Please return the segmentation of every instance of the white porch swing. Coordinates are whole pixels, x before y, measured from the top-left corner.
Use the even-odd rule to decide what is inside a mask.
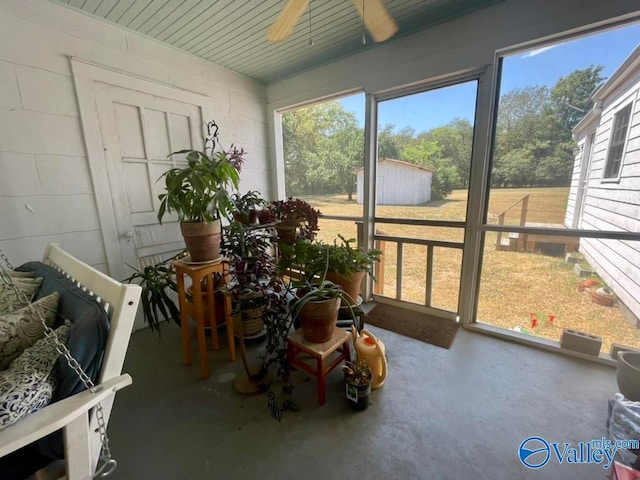
[[[127,285],[116,281],[63,251],[58,244],[49,244],[42,261],[73,281],[76,286],[93,297],[107,313],[110,326],[99,374],[95,386],[71,356],[68,349],[56,340],[58,350],[85,385],[87,390],[50,404],[0,431],[0,459],[58,430],[63,429],[66,472],[67,480],[81,480],[106,476],[115,469],[116,463],[111,456],[106,431],[115,395],[118,390],[132,383],[132,378],[127,374],[121,374],[140,296],[141,288],[136,285]],[[45,335],[56,338],[52,329],[45,324]],[[2,259],[8,268],[13,268],[3,253]],[[0,274],[5,274],[4,265],[0,265]]]

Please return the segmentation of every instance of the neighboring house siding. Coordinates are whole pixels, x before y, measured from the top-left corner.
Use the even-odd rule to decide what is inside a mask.
[[[125,73],[205,95],[210,99],[210,108],[221,129],[220,134],[225,147],[233,143],[249,152],[242,172],[241,190],[256,189],[269,196],[268,143],[265,110],[266,87],[248,78],[122,29],[47,1],[39,0],[3,1],[0,7],[0,160],[0,245],[15,265],[40,258],[47,242],[61,242],[66,250],[102,270],[106,269],[105,251],[83,137],[69,57],[75,57]]]
[[[565,213],[564,225],[568,228],[573,228],[574,217],[580,213],[576,211],[576,205],[583,162],[588,162],[587,137],[583,137],[580,141],[577,142],[578,148],[574,158],[574,165],[572,173],[572,178],[570,186],[570,190],[567,201],[567,207]]]
[[[433,172],[395,161],[383,160],[378,163],[376,191],[377,203],[381,205],[418,205],[427,202],[431,199],[431,183]],[[363,203],[364,193],[364,174],[362,169],[357,171],[357,197],[358,203]]]
[[[602,111],[596,129],[593,155],[588,173],[582,214],[577,219],[576,228],[591,230],[625,231],[640,233],[640,103],[637,99],[640,88],[640,68],[636,68],[621,85],[601,99]],[[580,243],[580,251],[630,312],[636,321],[640,318],[640,241],[625,241],[583,238]],[[603,178],[606,166],[615,115],[632,101],[632,108],[619,177],[611,179]],[[578,179],[585,157],[577,156],[573,175],[565,224],[570,227],[579,213],[575,202],[578,192]],[[573,132],[579,145],[588,141],[589,129],[585,129]]]

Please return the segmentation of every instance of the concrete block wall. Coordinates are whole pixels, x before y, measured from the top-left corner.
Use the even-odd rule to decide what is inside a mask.
[[[71,70],[70,57],[76,57],[86,61],[208,96],[214,117],[220,127],[221,140],[225,146],[233,143],[249,152],[241,177],[241,190],[259,190],[269,197],[268,147],[265,86],[256,81],[139,35],[45,0],[0,0],[0,246],[14,265],[40,258],[48,241],[60,242],[70,253],[105,271],[106,260]]]

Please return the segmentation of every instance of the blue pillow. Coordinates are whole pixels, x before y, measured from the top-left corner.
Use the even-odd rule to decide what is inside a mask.
[[[105,310],[92,296],[78,288],[75,283],[55,269],[41,262],[28,262],[15,270],[22,271],[33,271],[37,277],[43,277],[42,285],[36,295],[35,300],[42,298],[54,292],[58,292],[59,296],[58,311],[55,327],[63,325],[66,318],[71,322],[71,331],[66,344],[71,354],[79,363],[90,378],[95,382],[100,370],[102,358],[109,332],[109,319]],[[86,389],[77,375],[67,364],[66,360],[61,357],[57,362],[58,385],[51,403],[68,397]]]

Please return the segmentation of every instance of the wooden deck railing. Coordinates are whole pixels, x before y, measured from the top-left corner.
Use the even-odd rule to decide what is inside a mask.
[[[527,194],[517,201],[512,205],[501,213],[498,217],[498,225],[504,225],[505,218],[507,213],[516,206],[521,203],[520,226],[525,226],[527,217],[528,210],[529,194]],[[517,250],[519,251],[523,250],[526,243],[526,234],[522,234],[518,236],[518,243]],[[500,249],[502,246],[502,238],[503,232],[497,232],[496,243],[496,249]]]
[[[380,261],[374,264],[373,275],[375,279],[373,287],[373,293],[376,294],[382,295],[384,287],[385,275],[385,255],[386,245],[385,241],[374,240],[374,249],[382,251],[382,253]],[[363,235],[363,221],[356,221],[357,237],[357,246],[364,246]],[[386,233],[376,229],[376,234],[381,234]]]
[[[395,299],[400,301],[402,296],[403,274],[403,261],[404,247],[406,244],[413,245],[427,246],[425,285],[425,298],[424,305],[428,307],[432,306],[433,269],[434,261],[434,247],[459,249],[462,250],[465,245],[461,242],[446,241],[405,237],[399,237],[386,234],[377,228],[374,237],[374,248],[378,249],[382,251],[381,261],[376,263],[374,267],[374,275],[378,281],[374,284],[374,294],[383,295],[384,287],[384,278],[386,251],[386,243],[391,242],[396,243],[396,284]],[[356,222],[358,235],[358,245],[363,245],[362,222]]]

